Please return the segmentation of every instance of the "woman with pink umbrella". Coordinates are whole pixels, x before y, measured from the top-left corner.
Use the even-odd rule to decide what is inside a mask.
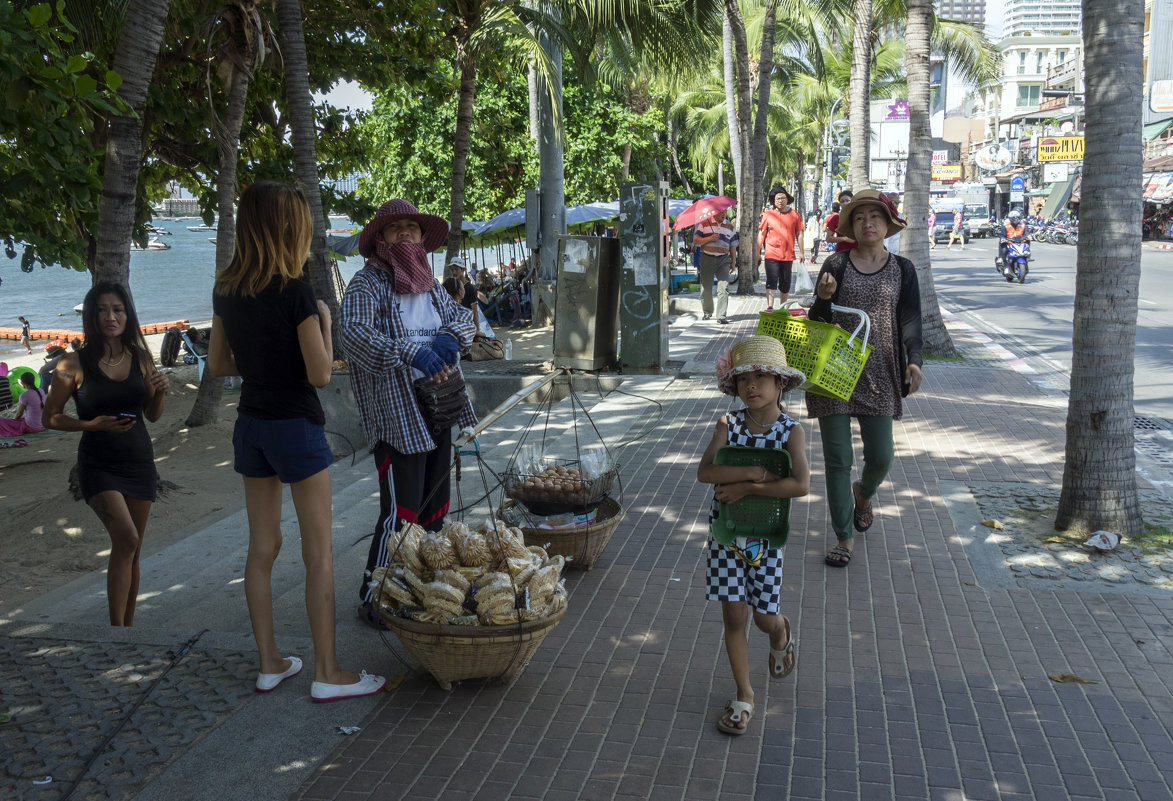
[[[692,225],[696,226],[693,238],[694,245],[701,251],[698,269],[700,283],[703,319],[711,319],[714,309],[712,286],[716,277],[718,290],[716,308],[718,319],[721,324],[727,324],[728,288],[732,265],[736,263],[738,242],[737,231],[725,219],[725,211],[737,202],[727,196],[714,196],[700,199],[677,217],[674,227],[678,230]]]

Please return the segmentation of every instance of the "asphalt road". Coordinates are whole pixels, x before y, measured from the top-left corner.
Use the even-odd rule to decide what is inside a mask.
[[[992,266],[997,249],[997,239],[981,239],[968,242],[965,250],[948,250],[940,243],[932,252],[935,286],[943,307],[963,317],[1018,355],[1055,384],[1065,389],[1069,386],[1076,267],[1076,247],[1032,242],[1032,262],[1026,284],[1008,283]],[[1173,251],[1143,248],[1134,378],[1135,414],[1173,430],[1173,315]]]

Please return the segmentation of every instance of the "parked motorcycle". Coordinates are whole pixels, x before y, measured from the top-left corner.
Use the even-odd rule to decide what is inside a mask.
[[[1007,282],[1013,282],[1017,279],[1018,283],[1023,284],[1029,271],[1030,251],[1030,236],[1008,237],[1007,242],[1007,253],[1004,259],[1000,257],[996,259],[996,267],[1005,278]]]

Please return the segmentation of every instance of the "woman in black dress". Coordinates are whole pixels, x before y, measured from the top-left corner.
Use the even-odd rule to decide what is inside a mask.
[[[107,587],[111,626],[132,626],[139,582],[139,559],[150,508],[156,496],[157,477],[151,441],[143,420],[157,421],[162,413],[169,378],[155,369],[130,298],[122,285],[101,282],[88,292],[83,303],[84,343],[79,352],[66,354],[57,365],[43,411],[43,423],[47,428],[83,432],[78,451],[78,480],[83,497],[107,529],[112,543],[108,566]],[[64,408],[69,396],[75,397],[77,418],[65,413]]]

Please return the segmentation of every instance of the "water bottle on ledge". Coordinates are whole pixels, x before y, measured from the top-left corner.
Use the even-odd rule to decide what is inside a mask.
[[[512,360],[513,356],[513,351],[512,340],[509,338],[507,338],[504,348],[504,356],[505,360]]]

